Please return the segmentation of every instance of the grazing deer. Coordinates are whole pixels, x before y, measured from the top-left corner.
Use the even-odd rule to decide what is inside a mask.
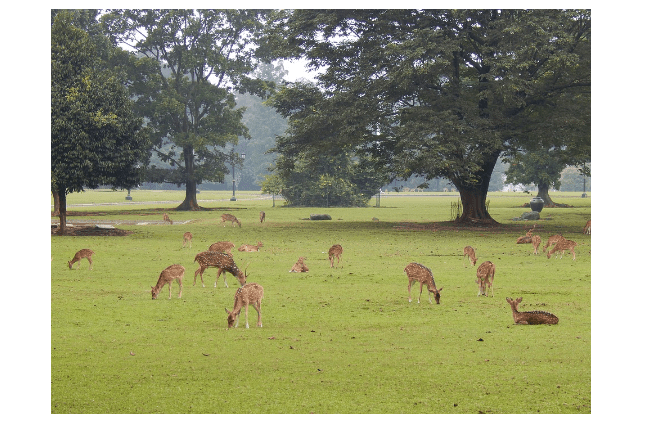
[[[163,221],[168,222],[169,222],[172,226],[173,222],[168,215],[169,214],[164,213],[163,216]]]
[[[418,300],[419,304],[423,290],[423,286],[426,285],[428,291],[430,304],[432,303],[430,294],[433,294],[437,305],[440,303],[440,293],[443,288],[437,290],[432,272],[426,267],[420,264],[414,262],[407,265],[404,270],[408,277],[409,281],[408,286],[409,298],[409,302],[411,302],[411,288],[415,281],[418,281],[420,285],[420,292]]]
[[[253,245],[245,244],[238,248],[238,251],[243,252],[259,252],[260,247],[263,247],[263,244],[260,240],[257,245]]]
[[[340,264],[341,258],[343,251],[342,245],[336,244],[329,248],[329,250],[328,255],[330,263],[330,267],[333,268],[334,266],[334,257],[336,260],[337,267]]]
[[[172,282],[177,279],[180,287],[179,298],[181,298],[183,289],[183,283],[182,283],[185,271],[185,268],[181,265],[177,264],[173,264],[162,271],[155,287],[151,287],[152,299],[157,299],[158,295],[165,284],[168,284],[169,288],[169,299],[171,299]]]
[[[190,232],[185,232],[183,236],[183,243],[182,247],[183,249],[186,245],[186,243],[189,243],[189,248],[192,248],[192,242],[193,234]]]
[[[74,268],[72,267],[74,263],[79,262],[78,266],[76,267],[80,269],[80,260],[84,258],[86,258],[89,262],[89,271],[90,269],[91,271],[93,266],[92,255],[95,254],[91,249],[81,249],[80,251],[76,252],[72,260],[68,262],[69,269],[70,269]]]
[[[586,234],[591,235],[591,220],[588,220],[584,228],[583,229],[583,234]]]
[[[309,268],[304,264],[305,257],[299,257],[298,261],[294,264],[289,272],[298,272],[296,273],[304,272],[308,272]]]
[[[229,311],[226,307],[225,310],[228,315],[227,320],[228,326],[227,330],[234,326],[237,328],[239,321],[239,316],[242,307],[245,307],[245,314],[246,328],[249,329],[248,318],[248,308],[249,304],[255,308],[258,314],[258,319],[257,326],[262,328],[261,315],[261,302],[263,298],[263,287],[256,283],[249,283],[238,289],[235,293],[233,310]]]
[[[546,243],[543,247],[543,252],[547,250],[551,245],[555,245],[556,243],[560,241],[565,240],[565,239],[562,235],[558,234],[549,237]]]
[[[265,213],[264,211],[260,211],[259,213],[260,219],[260,223],[263,223],[265,219]]]
[[[221,242],[214,243],[209,247],[209,251],[224,252],[230,255],[232,255],[231,251],[235,246],[232,242],[224,241],[219,241]]]
[[[471,265],[476,265],[477,258],[476,257],[474,248],[470,246],[466,246],[463,251],[464,253],[464,259],[465,259],[467,255],[470,261]],[[466,265],[463,267],[467,267]]]
[[[241,227],[241,222],[234,216],[230,214],[222,214],[221,217],[221,223],[223,223],[225,227],[225,222],[228,221],[232,222],[232,226],[234,226],[236,222],[238,225],[238,227]]]
[[[222,272],[224,272],[224,283],[228,289],[228,285],[226,281],[226,272],[230,273],[237,278],[241,285],[244,286],[246,282],[246,273],[241,272],[235,263],[232,256],[226,253],[210,251],[206,251],[197,254],[194,261],[198,262],[200,266],[195,272],[193,287],[195,285],[197,274],[199,274],[202,282],[202,287],[205,287],[203,279],[203,274],[208,267],[217,267],[218,271],[214,287],[217,287],[217,282]]]
[[[479,291],[478,296],[481,295],[488,296],[487,291],[488,289],[491,293],[491,296],[494,296],[493,285],[494,278],[495,274],[495,266],[491,261],[486,261],[479,266],[477,270],[477,277],[476,282],[479,287]]]
[[[516,324],[527,324],[531,325],[542,324],[557,324],[559,321],[558,317],[550,313],[543,311],[537,311],[519,312],[517,309],[517,305],[522,301],[522,297],[513,300],[507,297],[506,300],[511,306],[514,320]]]
[[[564,239],[556,243],[553,249],[547,253],[547,258],[549,258],[555,253],[560,252],[560,258],[562,258],[565,250],[569,250],[573,256],[573,260],[575,260],[575,253],[574,249],[577,244],[575,241],[569,240]]]

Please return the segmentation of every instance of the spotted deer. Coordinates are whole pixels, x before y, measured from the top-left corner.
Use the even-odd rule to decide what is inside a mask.
[[[558,317],[550,313],[543,311],[536,311],[518,312],[517,305],[522,302],[522,297],[518,298],[515,300],[507,297],[506,300],[510,305],[512,310],[514,320],[516,324],[526,324],[530,325],[543,324],[557,324],[559,321]]]
[[[262,328],[261,313],[261,302],[263,298],[263,287],[256,283],[249,283],[237,289],[236,294],[235,293],[233,310],[229,311],[226,307],[225,310],[228,314],[227,321],[228,325],[227,330],[234,326],[237,328],[242,307],[245,307],[245,316],[246,328],[249,329],[248,318],[248,306],[251,305],[255,308],[258,314],[258,319],[257,326]]]
[[[541,238],[539,235],[535,235],[531,237],[531,242],[533,246],[534,250],[534,254],[539,254],[538,248],[541,242]]]
[[[467,256],[472,266],[476,265],[477,259],[476,257],[474,248],[470,246],[466,246],[463,251],[464,255],[464,260]],[[465,268],[468,265],[464,265]]]
[[[583,234],[586,234],[591,235],[591,220],[588,220],[586,224],[583,229]]]
[[[479,291],[478,296],[481,295],[488,296],[487,290],[491,292],[491,296],[494,296],[493,285],[494,278],[495,274],[495,265],[489,261],[484,261],[478,268],[476,273],[477,275],[476,283],[477,283],[479,287]]]
[[[172,226],[173,222],[168,215],[169,214],[164,213],[163,216],[163,221],[165,222],[169,222]]]
[[[246,282],[246,274],[239,270],[234,261],[232,256],[226,253],[210,251],[206,251],[197,254],[194,261],[198,262],[200,266],[195,272],[193,287],[196,283],[196,278],[199,273],[202,283],[202,287],[205,287],[203,279],[203,274],[208,267],[214,267],[218,268],[218,271],[214,287],[217,287],[217,282],[222,272],[224,272],[224,283],[228,289],[228,285],[226,281],[226,272],[230,273],[239,280],[240,285],[244,286]]]
[[[340,263],[343,250],[342,246],[338,244],[336,244],[329,248],[328,256],[330,263],[330,267],[333,268],[334,266],[334,260],[335,258],[337,267]]]
[[[569,250],[573,256],[573,260],[575,260],[575,253],[574,249],[577,245],[576,241],[568,240],[564,239],[557,242],[552,250],[547,253],[547,258],[549,258],[555,253],[560,252],[560,258],[562,258],[565,250]]]
[[[543,247],[543,252],[545,252],[551,245],[555,245],[558,242],[565,239],[562,235],[558,234],[549,237],[546,243]]]
[[[264,211],[260,211],[259,214],[260,219],[260,223],[263,223],[265,219],[265,215],[266,216]]]
[[[225,223],[226,221],[230,221],[232,224],[233,227],[237,222],[238,227],[241,227],[241,222],[234,216],[230,214],[222,214],[221,217],[221,222],[225,227]]]
[[[307,258],[303,257],[299,257],[298,261],[294,264],[289,272],[294,272],[298,273],[303,272],[308,272],[309,268],[305,265],[304,261]]]
[[[193,234],[190,232],[185,232],[183,236],[183,243],[182,248],[184,248],[188,242],[189,245],[189,248],[192,248],[192,242]]]
[[[209,247],[209,251],[224,252],[230,255],[232,255],[232,250],[235,246],[232,242],[224,241],[219,241],[221,242],[214,243]]]
[[[185,271],[185,268],[181,265],[177,264],[173,264],[162,271],[157,282],[156,286],[152,287],[151,293],[152,295],[152,300],[157,299],[158,295],[163,287],[164,285],[168,284],[169,288],[169,299],[171,299],[172,283],[176,278],[178,282],[180,287],[179,298],[181,298],[183,289],[183,283],[182,283]]]
[[[263,244],[260,240],[257,245],[253,245],[245,244],[238,248],[238,251],[243,252],[259,252],[260,247],[263,247]]]
[[[433,294],[437,305],[440,303],[440,293],[443,288],[437,290],[433,275],[430,269],[420,264],[414,262],[407,265],[404,270],[408,277],[408,284],[409,302],[411,302],[411,288],[415,281],[418,281],[420,285],[420,292],[418,300],[419,304],[423,289],[424,284],[428,290],[430,304],[432,304],[431,292]]]
[[[82,249],[75,253],[75,254],[72,260],[68,262],[69,269],[73,269],[73,264],[77,262],[79,262],[77,268],[80,269],[80,261],[84,258],[86,258],[89,262],[89,270],[92,270],[93,265],[92,256],[94,254],[96,254],[90,249]]]

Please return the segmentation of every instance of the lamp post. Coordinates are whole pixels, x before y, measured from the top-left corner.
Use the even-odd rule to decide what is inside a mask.
[[[233,194],[230,200],[231,201],[236,201],[235,194],[235,181],[236,183],[235,176],[235,152],[232,152],[231,158],[232,160],[232,172]],[[241,153],[240,155],[242,162],[245,158],[245,153]]]

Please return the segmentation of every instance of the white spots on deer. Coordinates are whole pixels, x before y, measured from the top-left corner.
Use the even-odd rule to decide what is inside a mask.
[[[254,307],[258,314],[258,319],[257,326],[262,328],[261,313],[261,302],[263,298],[264,291],[262,286],[256,283],[249,283],[238,289],[235,294],[233,310],[229,311],[226,307],[225,310],[228,314],[227,319],[228,329],[234,326],[237,327],[239,322],[239,316],[241,312],[241,308],[245,307],[245,314],[246,328],[249,328],[248,319],[248,306],[250,305]]]
[[[159,293],[164,285],[168,284],[169,290],[169,299],[171,299],[172,283],[175,279],[178,281],[180,288],[179,294],[179,298],[181,298],[183,289],[183,283],[182,283],[185,271],[184,267],[178,264],[173,264],[162,271],[157,282],[156,286],[152,287],[151,293],[152,295],[152,300],[157,299]]]
[[[89,265],[89,270],[92,270],[93,265],[92,256],[94,253],[91,249],[82,249],[76,252],[72,260],[68,262],[69,269],[72,269],[74,263],[79,262],[77,269],[80,269],[80,261],[84,258],[88,259]],[[53,262],[53,257],[52,260]]]
[[[430,269],[418,263],[413,262],[407,265],[404,270],[408,277],[408,284],[409,302],[411,302],[411,288],[415,281],[418,281],[420,285],[420,292],[418,300],[419,304],[423,290],[423,286],[425,285],[428,292],[430,305],[432,302],[432,296],[433,294],[437,305],[440,303],[440,293],[443,288],[437,290],[433,275]]]

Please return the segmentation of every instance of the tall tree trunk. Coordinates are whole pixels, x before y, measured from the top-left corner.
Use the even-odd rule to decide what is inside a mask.
[[[60,201],[58,192],[56,189],[52,189],[52,194],[54,201],[54,210],[53,215],[55,216],[59,216],[60,212]]]
[[[57,233],[59,235],[65,235],[66,231],[66,189],[58,187],[59,207],[59,212],[60,224],[59,229]]]
[[[200,210],[200,207],[197,202],[196,195],[197,192],[196,183],[194,176],[194,159],[193,148],[190,146],[186,146],[183,150],[186,173],[186,194],[185,199],[175,210],[194,211]]]
[[[555,204],[551,198],[548,192],[549,184],[542,184],[538,183],[538,192],[537,196],[541,198],[544,202],[544,206],[552,206]]]
[[[492,173],[500,153],[500,150],[491,154],[482,166],[482,170],[476,175],[478,183],[467,183],[458,179],[451,179],[459,191],[462,204],[462,215],[456,219],[456,223],[460,223],[469,224],[479,222],[483,223],[498,224],[490,215],[486,208],[486,204],[487,194]]]

